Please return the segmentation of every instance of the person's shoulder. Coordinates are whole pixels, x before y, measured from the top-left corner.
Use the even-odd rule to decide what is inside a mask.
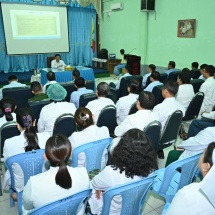
[[[38,138],[47,138],[47,140],[50,136],[49,132],[39,132],[41,133],[37,133]]]

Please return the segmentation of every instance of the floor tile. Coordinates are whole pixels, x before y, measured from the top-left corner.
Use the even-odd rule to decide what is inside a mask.
[[[155,209],[164,205],[165,203],[165,202],[164,198],[158,195],[157,195],[151,191],[149,191],[147,196],[146,198],[146,202],[154,209]]]
[[[161,215],[154,210],[150,212],[144,215]]]
[[[161,207],[155,209],[158,214],[162,214],[163,208],[165,206],[161,206]]]
[[[145,202],[144,206],[142,210],[142,215],[145,215],[146,213],[150,213],[149,212],[154,210],[150,205]]]

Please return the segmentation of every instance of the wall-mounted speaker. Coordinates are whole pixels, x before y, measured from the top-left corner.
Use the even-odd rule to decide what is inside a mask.
[[[141,11],[154,10],[155,10],[155,0],[141,0]]]

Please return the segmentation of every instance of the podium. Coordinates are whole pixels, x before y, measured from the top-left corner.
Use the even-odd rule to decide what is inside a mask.
[[[131,68],[131,75],[140,75],[140,67],[141,57],[139,56],[127,54],[126,53],[125,58],[127,61],[127,66],[128,64]]]

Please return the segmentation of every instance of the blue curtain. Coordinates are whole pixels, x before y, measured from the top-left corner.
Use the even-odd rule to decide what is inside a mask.
[[[67,64],[75,66],[87,66],[92,64],[92,57],[95,56],[96,51],[93,53],[91,46],[92,28],[92,18],[94,21],[94,38],[96,38],[96,12],[92,5],[86,8],[82,7],[77,3],[70,3],[70,6],[68,8],[68,27],[69,35],[70,53],[60,53],[63,61]],[[0,9],[0,71],[9,72],[26,72],[34,68],[40,69],[47,67],[47,56],[53,56],[53,53],[47,54],[26,55],[12,56],[8,56],[6,53],[6,47],[2,16],[2,12]],[[56,4],[56,1],[47,2],[47,4]],[[29,1],[25,3],[30,3]]]

